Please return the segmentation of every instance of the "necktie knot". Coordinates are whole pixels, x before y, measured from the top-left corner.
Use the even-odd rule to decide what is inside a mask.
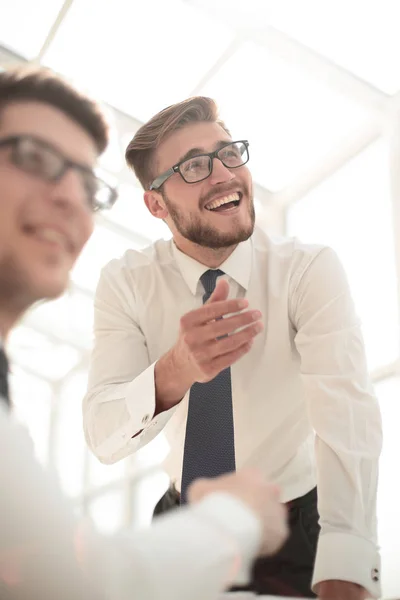
[[[218,277],[224,275],[224,272],[219,269],[209,269],[200,277],[200,281],[201,281],[204,287],[205,291],[203,298],[203,302],[205,303],[214,291]]]

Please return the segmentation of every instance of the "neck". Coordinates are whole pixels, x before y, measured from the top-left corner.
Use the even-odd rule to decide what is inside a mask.
[[[4,341],[6,340],[8,335],[11,330],[15,325],[21,315],[12,312],[8,310],[4,310],[0,306],[0,338]]]
[[[227,247],[215,249],[207,248],[182,239],[178,240],[174,238],[174,242],[178,249],[185,254],[200,263],[210,268],[214,269],[220,267],[225,261],[230,256],[237,246],[237,244]]]

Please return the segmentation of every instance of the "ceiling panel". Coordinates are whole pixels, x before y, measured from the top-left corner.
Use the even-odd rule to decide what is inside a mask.
[[[341,67],[374,86],[389,94],[400,91],[400,37],[398,33],[399,11],[399,0],[305,0],[248,0],[217,0],[187,0],[190,5],[217,19],[222,23],[227,23],[236,28],[251,33],[251,29],[261,31],[272,26]]]
[[[65,0],[0,0],[0,44],[4,45],[8,47],[29,60],[34,58],[39,52],[45,40],[47,35],[55,20]]]
[[[138,4],[124,0],[101,2],[97,0],[79,0],[73,4],[45,58],[46,64],[65,74],[109,103],[141,120],[145,120],[169,104],[186,98],[232,40],[233,34],[230,29],[217,23],[180,0],[148,0]]]
[[[244,44],[201,91],[217,100],[222,117],[236,139],[248,139],[250,143],[250,167],[256,181],[273,191],[280,190],[313,166],[334,147],[344,143],[375,117],[373,113],[327,84],[275,55],[270,51],[251,42]]]

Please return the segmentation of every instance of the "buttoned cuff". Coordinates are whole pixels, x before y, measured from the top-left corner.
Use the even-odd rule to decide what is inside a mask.
[[[132,420],[135,424],[135,430],[137,431],[148,427],[154,414],[156,405],[154,373],[155,363],[153,363],[128,384],[125,391],[126,401],[127,408]]]
[[[126,405],[131,416],[138,424],[137,430],[143,429],[143,433],[148,432],[153,438],[161,432],[176,410],[176,406],[160,413],[155,417],[153,416],[156,408],[155,371],[156,361],[129,384],[126,394]]]
[[[375,544],[353,534],[333,532],[321,534],[319,539],[312,585],[315,592],[316,586],[323,581],[330,580],[340,580],[358,584],[365,588],[373,598],[378,598],[381,594],[381,587],[380,583],[381,573],[380,557]]]
[[[96,448],[96,455],[105,463],[112,463],[125,457],[134,452],[144,443],[148,443],[158,435],[163,429],[176,410],[176,406],[153,417],[156,406],[154,372],[155,362],[131,382],[119,390],[123,393],[126,406],[130,419],[115,432]]]

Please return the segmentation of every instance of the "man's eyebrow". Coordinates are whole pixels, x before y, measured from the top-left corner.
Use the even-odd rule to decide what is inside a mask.
[[[206,149],[198,147],[193,147],[195,148],[192,148],[179,158],[177,162],[179,163],[191,158],[200,154],[204,154]]]
[[[177,162],[177,164],[189,159],[193,157],[198,155],[207,154],[207,152],[204,148],[198,147],[194,147],[189,150],[182,156],[181,156]],[[213,150],[217,150],[230,143],[232,141],[230,140],[219,140],[215,145]]]

